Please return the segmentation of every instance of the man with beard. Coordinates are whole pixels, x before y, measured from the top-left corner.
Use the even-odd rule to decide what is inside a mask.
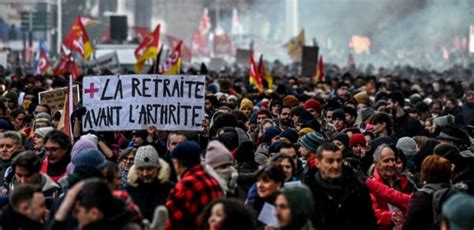
[[[394,127],[395,136],[398,138],[406,136],[412,137],[415,136],[428,136],[428,134],[419,121],[412,117],[404,110],[405,102],[403,94],[399,91],[395,91],[388,95],[387,105],[387,109],[389,109],[394,119],[394,123],[393,127]]]
[[[397,161],[395,151],[397,149],[393,149],[388,145],[382,144],[375,150],[373,155],[375,167],[374,176],[368,179],[381,185],[385,185],[398,191],[409,194],[415,191],[414,187],[407,179],[407,178],[398,174],[396,165]],[[403,223],[403,218],[404,214],[399,210],[393,210],[385,200],[376,196],[376,194],[371,194],[372,203],[377,219],[377,223],[380,229],[391,229],[395,226],[401,226]]]
[[[145,218],[151,221],[153,218],[154,209],[159,205],[164,205],[169,193],[173,187],[173,184],[169,182],[170,166],[164,160],[160,159],[158,154],[154,147],[150,145],[139,147],[135,156],[134,165],[130,168],[128,178],[128,185],[126,189],[132,198],[139,207],[141,212]]]

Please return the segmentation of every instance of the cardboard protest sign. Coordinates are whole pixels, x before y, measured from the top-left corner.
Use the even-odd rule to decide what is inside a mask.
[[[120,74],[121,72],[121,68],[119,60],[116,52],[113,52],[97,58],[96,59],[84,64],[83,68],[87,69],[91,69],[96,73],[100,73],[105,70],[108,70],[115,74]]]
[[[318,59],[319,47],[314,47],[304,46],[303,49],[303,54],[302,59],[303,57],[302,66],[302,73],[300,73],[304,76],[311,76],[311,77],[315,74],[316,66]]]
[[[42,92],[39,93],[39,103],[42,104],[47,104],[50,106],[51,110],[51,114],[54,115],[58,110],[62,110],[64,108],[64,104],[67,91],[67,87],[62,87],[64,88],[60,88],[46,91]],[[78,85],[74,85],[73,87],[74,93],[74,104],[77,104],[79,100],[79,89]]]
[[[248,66],[249,60],[249,58],[251,51],[247,49],[237,49],[236,56],[236,63],[239,65],[244,66]]]
[[[178,130],[201,131],[204,115],[205,75],[120,75],[118,76],[97,76],[85,77],[83,81],[83,106],[87,109],[82,122],[83,130],[108,131],[146,129],[149,125],[154,125],[160,130]]]

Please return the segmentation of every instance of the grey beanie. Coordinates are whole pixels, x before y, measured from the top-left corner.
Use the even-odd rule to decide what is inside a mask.
[[[455,120],[455,117],[453,115],[449,114],[450,115],[440,116],[433,119],[433,124],[434,122],[437,126],[442,128],[443,127],[447,125],[451,125],[454,124]]]
[[[135,156],[134,163],[134,164],[136,168],[149,167],[154,167],[159,168],[160,166],[158,153],[154,147],[150,145],[146,145],[138,148]]]
[[[396,148],[402,151],[405,156],[412,156],[416,154],[416,142],[410,137],[403,137],[399,139],[396,145]]]
[[[209,143],[206,150],[205,162],[213,168],[215,168],[228,164],[232,164],[233,157],[229,150],[220,142],[216,140],[214,140],[210,142]]]
[[[42,112],[35,115],[35,121],[38,122],[46,122],[50,123],[52,119],[50,114],[49,116],[49,114],[45,112]]]

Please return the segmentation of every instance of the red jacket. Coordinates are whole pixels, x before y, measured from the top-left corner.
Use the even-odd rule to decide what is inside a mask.
[[[375,180],[370,180],[370,179],[366,181],[366,185],[368,188],[371,194],[372,194],[376,197],[382,200],[384,200],[394,206],[403,211],[405,211],[408,209],[409,203],[413,194],[406,194],[399,191],[384,184],[382,184]]]
[[[207,204],[216,199],[224,196],[219,184],[214,178],[205,172],[201,165],[196,165],[184,172],[181,180],[176,184],[175,188],[171,190],[170,195],[166,204],[169,214],[169,218],[164,229],[182,230],[180,229],[197,229],[199,225],[199,215]]]
[[[380,230],[387,229],[392,229],[392,223],[391,219],[392,217],[392,213],[389,209],[387,198],[382,195],[370,192],[373,207],[379,228]],[[401,206],[405,208],[400,210],[405,212],[408,205],[409,199],[405,196],[400,193],[392,193],[390,199],[390,203],[396,206]],[[397,176],[397,180],[395,182],[402,193],[411,193],[413,188],[407,179],[403,176]],[[382,177],[379,175],[378,170],[374,170],[374,177],[368,179],[366,184],[377,183],[387,186],[386,189],[390,189],[385,183]],[[386,191],[385,195],[389,194],[390,191]]]

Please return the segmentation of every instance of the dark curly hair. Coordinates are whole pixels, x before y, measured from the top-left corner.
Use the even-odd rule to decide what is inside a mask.
[[[250,208],[246,206],[239,200],[232,198],[222,198],[215,200],[206,206],[202,213],[200,217],[201,229],[208,229],[210,228],[208,220],[211,217],[212,209],[216,204],[222,204],[224,208],[224,212],[225,216],[221,224],[221,229],[226,230],[256,229],[256,215],[254,211]]]

